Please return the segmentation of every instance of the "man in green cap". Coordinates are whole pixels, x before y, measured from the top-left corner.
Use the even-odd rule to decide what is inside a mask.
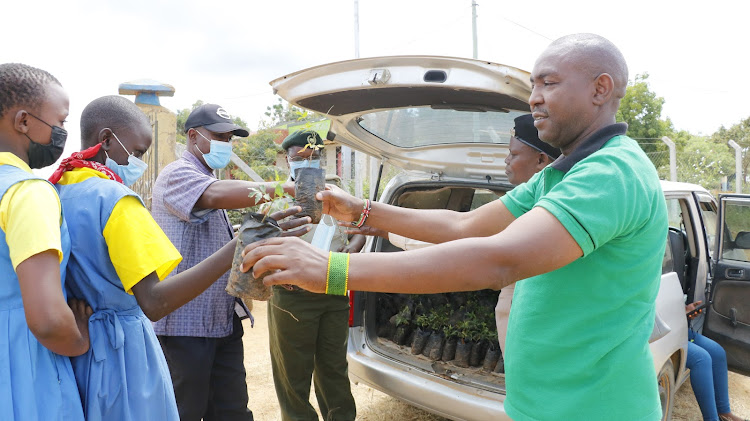
[[[311,379],[314,379],[315,392],[321,413],[325,420],[348,421],[354,420],[356,415],[355,401],[351,393],[346,356],[348,335],[349,301],[347,296],[335,296],[313,293],[294,287],[275,286],[268,305],[269,339],[273,378],[283,420],[318,420],[318,416],[309,401]],[[320,168],[320,148],[323,144],[321,137],[314,131],[305,130],[293,133],[286,137],[280,146],[286,151],[290,174],[290,179],[294,182],[296,169],[307,167]],[[319,224],[312,225],[311,230],[300,238],[326,250],[358,253],[364,244],[365,236],[355,235],[349,242],[344,228],[340,227],[332,217],[324,215]],[[328,175],[325,182],[340,185],[340,179],[334,175]]]

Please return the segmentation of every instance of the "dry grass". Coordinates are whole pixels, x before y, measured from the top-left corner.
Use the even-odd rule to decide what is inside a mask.
[[[244,321],[245,333],[244,339],[245,351],[245,363],[250,403],[249,407],[253,410],[255,418],[260,421],[280,421],[279,410],[274,388],[268,347],[267,308],[266,303],[257,302],[252,311],[256,321],[255,327],[251,329],[249,321]],[[357,404],[358,420],[369,421],[445,421],[446,419],[418,409],[364,385],[352,385],[352,392]],[[733,412],[737,415],[750,419],[750,377],[746,377],[729,372],[730,401]],[[673,421],[698,421],[703,420],[688,380],[677,393]],[[317,403],[311,392],[311,402],[317,411]]]

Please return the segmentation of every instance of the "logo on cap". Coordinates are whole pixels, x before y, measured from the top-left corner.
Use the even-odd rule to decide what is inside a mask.
[[[220,107],[216,110],[216,114],[220,117],[229,120],[231,120],[231,117],[229,113],[221,107]]]
[[[510,133],[511,137],[515,137],[515,127],[514,127],[510,129]]]

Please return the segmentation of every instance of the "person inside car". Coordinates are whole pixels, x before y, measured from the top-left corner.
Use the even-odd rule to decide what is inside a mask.
[[[728,373],[726,352],[719,344],[695,331],[689,326],[688,337],[688,351],[686,361],[686,366],[690,371],[690,382],[695,396],[700,408],[704,421],[749,421],[731,413],[728,389]],[[701,304],[702,300],[686,305],[685,310],[690,321],[704,310],[702,309],[695,311]]]

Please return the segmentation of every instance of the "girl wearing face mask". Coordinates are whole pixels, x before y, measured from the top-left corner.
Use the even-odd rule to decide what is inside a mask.
[[[230,269],[235,245],[234,240],[199,264],[170,278],[164,279],[183,259],[135,193],[125,185],[136,182],[147,166],[139,157],[151,146],[151,126],[148,119],[135,104],[119,96],[109,96],[95,100],[84,109],[81,119],[82,144],[89,147],[64,160],[50,180],[57,185],[64,210],[68,216],[72,246],[71,259],[68,269],[70,294],[89,301],[94,312],[89,321],[92,346],[85,354],[72,360],[87,420],[179,420],[173,387],[165,358],[151,324],[197,296]]]
[[[0,270],[2,277],[0,284],[0,385],[0,420],[83,420],[83,413],[69,357],[79,355],[89,350],[88,324],[87,320],[92,311],[77,301],[69,308],[63,289],[70,248],[68,231],[56,191],[49,183],[33,174],[30,168],[42,168],[55,162],[62,152],[67,134],[62,126],[68,113],[68,97],[56,79],[45,71],[21,64],[0,64],[0,190]]]

